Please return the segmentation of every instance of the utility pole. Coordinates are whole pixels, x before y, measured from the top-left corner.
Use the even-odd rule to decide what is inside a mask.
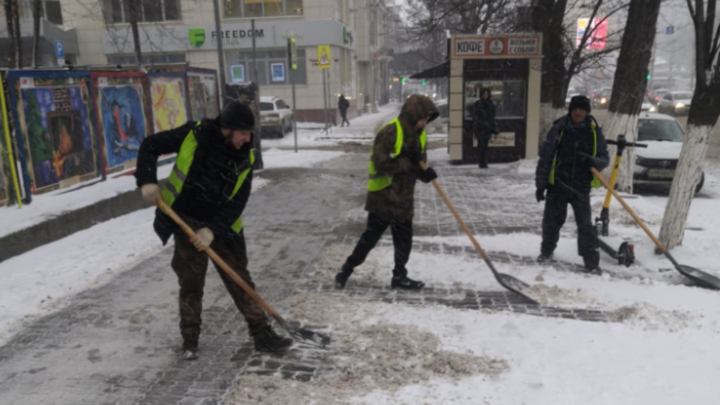
[[[212,0],[213,4],[215,24],[216,40],[217,54],[218,52],[219,74],[220,84],[218,89],[221,102],[221,109],[225,102],[224,94],[226,79],[224,56],[222,39],[222,35],[220,13],[218,2],[219,0]],[[253,45],[254,43],[254,37],[253,39]]]

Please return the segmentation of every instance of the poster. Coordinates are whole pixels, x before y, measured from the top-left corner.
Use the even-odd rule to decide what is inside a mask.
[[[144,75],[135,73],[125,73],[113,74],[93,73],[93,80],[95,92],[95,106],[98,112],[98,129],[102,143],[102,150],[106,172],[111,172],[134,166],[141,143],[148,134],[148,124],[144,91]]]
[[[191,120],[200,120],[203,118],[214,118],[219,114],[217,88],[217,80],[214,70],[200,69],[189,68],[188,73],[188,88],[191,116]]]
[[[591,24],[589,18],[578,18],[577,23],[576,48],[580,47],[583,38],[587,30],[593,30],[585,42],[588,50],[603,50],[606,46],[608,26],[608,22],[607,18],[599,18],[593,19]]]
[[[232,65],[231,68],[231,82],[234,83],[243,83],[246,81],[245,76],[245,70],[244,65],[240,64],[238,65]]]
[[[97,145],[92,116],[93,110],[90,93],[90,73],[81,71],[69,72],[33,72],[11,71],[8,75],[11,88],[11,96],[21,144],[21,159],[30,181],[30,192],[35,193],[70,186],[94,178],[97,174]]]
[[[176,128],[186,123],[189,119],[187,110],[184,75],[167,73],[148,74],[150,84],[153,124],[154,133],[160,132]]]
[[[3,115],[0,111],[0,206],[6,205],[9,199],[9,194],[11,175],[9,164],[9,158],[8,156],[9,150],[6,144],[6,136],[4,128]]]
[[[284,82],[285,80],[285,67],[283,63],[272,63],[271,65],[270,63],[271,71],[271,78],[272,82]]]

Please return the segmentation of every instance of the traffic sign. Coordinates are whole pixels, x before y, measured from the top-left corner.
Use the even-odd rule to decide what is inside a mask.
[[[667,26],[666,29],[666,34],[670,35],[674,34],[675,27],[673,26]]]
[[[325,69],[330,68],[331,64],[330,47],[329,45],[319,45],[318,48],[318,68]]]
[[[55,43],[54,44],[56,56],[58,58],[65,58],[64,49],[62,42],[57,40],[53,42]]]
[[[292,70],[296,70],[298,62],[297,61],[297,49],[296,40],[293,36],[293,38],[289,38],[289,45],[290,63],[290,67]]]

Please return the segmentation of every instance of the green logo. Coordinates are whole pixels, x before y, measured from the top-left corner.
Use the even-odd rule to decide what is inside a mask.
[[[205,42],[205,28],[195,28],[189,29],[188,33],[191,46],[198,48],[202,47]]]

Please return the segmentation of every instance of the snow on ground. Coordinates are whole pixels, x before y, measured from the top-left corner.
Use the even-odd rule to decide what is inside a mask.
[[[116,174],[110,174],[106,181],[96,181],[79,185],[75,187],[33,196],[31,204],[25,205],[20,209],[16,206],[0,207],[0,237],[10,234],[48,220],[65,212],[79,209],[137,188],[135,176],[125,175],[115,178]],[[172,164],[166,164],[158,167],[157,175],[159,180],[167,178],[173,166]]]
[[[312,167],[332,159],[342,156],[345,152],[333,151],[307,150],[299,150],[297,153],[291,150],[270,149],[263,151],[263,161],[265,169],[272,169],[292,167]]]
[[[24,324],[39,317],[61,309],[66,305],[71,297],[89,288],[97,287],[109,281],[113,277],[137,263],[157,253],[162,243],[152,230],[155,208],[148,208],[113,219],[49,244],[4,261],[0,265],[0,290],[4,292],[0,296],[0,347]]]

